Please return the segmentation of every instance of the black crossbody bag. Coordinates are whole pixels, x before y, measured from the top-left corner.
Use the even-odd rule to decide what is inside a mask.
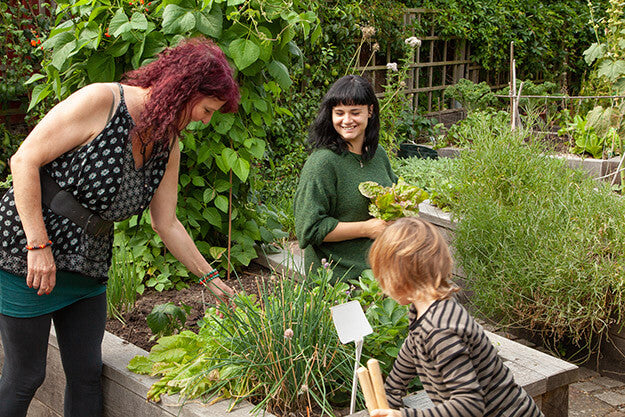
[[[42,200],[43,204],[49,208],[55,213],[68,218],[74,223],[82,228],[88,233],[95,236],[102,236],[108,234],[114,225],[114,222],[102,219],[98,214],[80,204],[71,193],[62,189],[47,172],[40,171]]]

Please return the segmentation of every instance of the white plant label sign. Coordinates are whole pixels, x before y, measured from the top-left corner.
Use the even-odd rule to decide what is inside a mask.
[[[365,315],[361,305],[358,301],[354,300],[349,302],[331,307],[332,318],[341,343],[346,344],[351,342],[362,341],[366,335],[373,333],[373,330]]]

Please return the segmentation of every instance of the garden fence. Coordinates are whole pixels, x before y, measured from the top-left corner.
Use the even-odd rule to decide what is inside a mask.
[[[494,90],[508,86],[509,73],[488,71],[471,61],[471,46],[467,40],[454,37],[444,38],[436,34],[437,29],[434,24],[434,10],[419,8],[407,8],[403,16],[403,25],[407,27],[421,26],[428,28],[428,35],[420,37],[421,45],[417,47],[411,61],[407,63],[408,67],[408,75],[403,93],[408,95],[415,111],[437,117],[441,122],[452,123],[464,117],[464,111],[458,103],[444,97],[443,92],[448,86],[456,84],[462,77],[477,83],[485,80]],[[383,96],[387,70],[386,64],[395,60],[389,49],[384,53],[373,53],[370,46],[365,43],[361,57],[360,66],[356,68],[372,81],[378,96]]]

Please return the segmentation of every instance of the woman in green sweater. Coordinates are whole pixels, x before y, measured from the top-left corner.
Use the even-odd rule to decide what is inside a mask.
[[[354,75],[347,75],[336,81],[325,95],[316,118],[310,129],[308,142],[313,151],[303,167],[295,197],[294,209],[296,234],[300,247],[305,249],[306,272],[322,267],[322,260],[329,262],[334,271],[334,280],[348,280],[356,278],[367,268],[366,256],[371,243],[386,227],[386,222],[371,217],[368,211],[369,200],[360,194],[357,186],[363,181],[374,181],[383,186],[391,186],[397,179],[390,166],[388,158],[383,148],[379,144],[379,104],[371,85],[365,78]]]

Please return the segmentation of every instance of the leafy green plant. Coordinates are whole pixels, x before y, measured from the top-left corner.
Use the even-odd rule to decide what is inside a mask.
[[[152,374],[160,378],[148,392],[148,399],[158,401],[161,395],[177,393],[185,400],[197,398],[203,401],[220,398],[232,398],[232,406],[246,398],[254,403],[256,413],[265,410],[278,415],[296,414],[303,415],[317,408],[324,414],[333,415],[332,405],[349,401],[353,368],[353,357],[348,347],[340,343],[333,325],[329,307],[345,301],[347,284],[330,285],[331,269],[320,269],[317,276],[310,276],[301,282],[288,278],[258,284],[258,294],[248,294],[243,291],[231,299],[232,309],[222,306],[208,309],[197,334],[189,331],[160,339],[147,357],[139,356],[130,361],[129,368],[135,372]]]
[[[154,306],[150,314],[146,316],[147,323],[153,334],[150,340],[172,335],[181,332],[185,325],[188,313],[190,312],[190,306],[183,304],[179,306],[171,302]]]
[[[599,23],[593,20],[593,25],[596,41],[587,49],[583,53],[585,60],[588,65],[594,65],[596,73],[599,79],[603,79],[608,82],[611,87],[611,93],[622,94],[625,92],[625,16],[622,2],[617,0],[609,0],[606,12],[607,17],[600,20],[604,28],[600,28]],[[589,5],[592,11],[592,4],[589,0]]]
[[[358,187],[361,194],[368,198],[372,201],[369,207],[369,213],[374,217],[387,221],[408,216],[418,216],[419,208],[419,204],[428,198],[427,192],[420,188],[406,183],[401,177],[397,182],[390,187],[384,187],[372,181],[361,182]]]
[[[467,79],[461,78],[457,83],[446,88],[444,92],[444,96],[458,101],[469,113],[477,110],[485,110],[496,102],[496,98],[489,85],[485,82],[481,82],[477,84]]]
[[[2,54],[0,54],[0,74],[2,74],[2,83],[0,83],[0,107],[5,108],[10,101],[27,101],[27,89],[24,83],[32,73],[39,69],[39,64],[44,54],[41,48],[41,39],[46,36],[50,22],[47,12],[51,6],[47,3],[43,2],[39,4],[27,1],[0,2],[0,19],[2,30],[0,37],[2,41]]]
[[[590,126],[586,117],[582,117],[579,115],[575,115],[572,121],[567,123],[567,127],[560,129],[558,133],[559,135],[570,134],[572,137],[575,145],[572,149],[572,153],[583,154],[589,154],[595,158],[602,158],[604,153],[604,149],[606,146],[606,137],[608,140],[613,139],[613,130],[605,133],[608,133],[604,136],[598,135],[594,128]]]
[[[373,275],[372,271],[368,269],[363,272],[357,281],[351,282],[355,289],[350,293],[350,298],[359,302],[363,307],[366,316],[373,329],[373,334],[366,337],[366,341],[363,345],[363,356],[373,358],[380,360],[382,373],[387,376],[391,369],[392,365],[407,334],[408,328],[408,314],[406,306],[401,306],[383,294],[379,284]]]
[[[131,310],[134,306],[138,290],[142,290],[141,278],[138,276],[137,271],[130,253],[126,246],[121,246],[114,251],[111,266],[109,270],[109,279],[107,283],[107,309],[109,317],[113,317],[125,324],[123,314]]]
[[[392,160],[394,172],[408,183],[423,189],[427,192],[430,203],[445,211],[450,211],[454,207],[457,190],[461,185],[457,182],[452,174],[457,162],[456,158],[440,158],[436,159],[412,157],[411,158]]]
[[[477,110],[468,114],[466,118],[452,125],[443,136],[439,137],[435,144],[435,148],[449,146],[453,146],[461,148],[470,148],[473,141],[482,130],[491,126],[497,128],[505,122],[509,124],[510,116],[509,112],[501,111],[485,110],[483,111]]]
[[[592,33],[587,26],[590,19],[590,11],[585,2],[574,2],[563,0],[548,2],[537,0],[522,1],[518,0],[505,1],[491,0],[481,1],[478,8],[474,1],[462,0],[425,0],[410,2],[411,6],[437,10],[433,17],[435,34],[445,37],[456,36],[471,43],[471,59],[487,69],[498,71],[509,71],[510,42],[514,40],[514,55],[517,65],[517,73],[532,79],[543,77],[547,80],[563,84],[570,90],[577,90],[587,67],[581,53],[592,41]],[[603,0],[595,0],[594,5],[599,16],[603,16],[608,2]],[[419,21],[414,24],[419,35],[426,35],[431,26]]]
[[[469,289],[473,291],[472,302],[486,317],[496,318],[500,324],[536,330],[549,344],[569,340],[582,346],[595,347],[610,324],[621,325],[625,314],[623,301],[625,294],[625,238],[620,230],[625,217],[625,202],[604,183],[599,183],[580,171],[568,168],[562,159],[546,157],[538,141],[526,141],[530,132],[521,128],[511,132],[507,123],[497,124],[482,127],[475,136],[470,152],[461,153],[455,174],[461,183],[471,185],[460,189],[454,215],[459,220],[453,241],[454,253],[459,265],[466,274]]]

